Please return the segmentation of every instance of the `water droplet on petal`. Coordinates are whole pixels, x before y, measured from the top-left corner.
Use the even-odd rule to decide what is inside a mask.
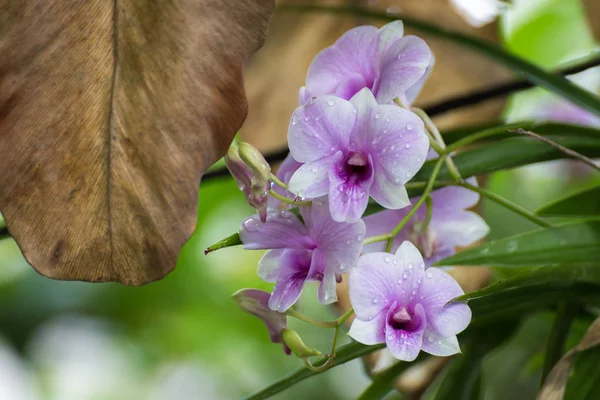
[[[429,271],[429,272],[426,273],[426,277],[429,279],[432,279],[433,277],[433,273]]]
[[[357,237],[357,241],[362,242],[364,238],[364,236],[362,235],[358,235]]]
[[[327,103],[328,103],[329,106],[331,106],[335,105],[335,100],[333,99],[329,99]]]
[[[391,257],[389,256],[385,256],[384,258],[384,262],[386,263],[390,263],[391,259]]]
[[[409,274],[406,272],[404,272],[402,276],[403,276],[404,279],[408,279]]]
[[[376,304],[380,301],[376,298],[373,298],[372,301],[373,304]]]
[[[357,113],[357,110],[354,108],[353,107],[352,113],[355,114]]]
[[[431,333],[428,337],[428,341],[430,342],[434,342],[435,340],[435,336],[432,334]]]
[[[392,341],[394,339],[394,335],[390,334],[391,335],[387,335],[387,339],[388,341]]]
[[[311,117],[309,116],[307,116],[304,118],[305,122],[309,122],[311,119]]]
[[[413,263],[408,263],[407,267],[410,271],[413,267]]]
[[[393,151],[398,147],[395,145],[391,145],[390,150]]]
[[[406,123],[406,128],[409,132],[410,131],[413,129],[413,124],[409,123],[407,125]]]
[[[319,170],[315,167],[312,167],[311,170],[314,174],[315,173]]]
[[[259,228],[259,222],[252,218],[250,218],[245,221],[244,222],[244,226],[247,231],[252,232],[256,232]]]
[[[392,120],[388,117],[386,117],[385,120],[386,122],[390,122]]]
[[[405,146],[406,149],[410,149],[411,148],[411,144],[409,143],[408,142]]]
[[[406,172],[406,177],[409,178],[411,177],[411,173],[410,172]]]
[[[507,245],[507,250],[508,252],[512,252],[516,251],[518,245],[516,241],[512,240],[514,241],[509,241]]]
[[[347,240],[346,242],[348,246],[349,245],[352,243],[351,240]]]
[[[393,264],[396,265],[397,265],[398,262],[396,258],[395,257],[392,261]]]
[[[375,119],[380,119],[382,115],[381,113],[376,113],[374,116]]]

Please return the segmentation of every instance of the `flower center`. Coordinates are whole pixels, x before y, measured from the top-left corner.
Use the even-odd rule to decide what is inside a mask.
[[[350,152],[347,157],[345,162],[344,169],[344,173],[357,179],[362,181],[370,178],[371,173],[372,171],[367,156],[361,152]]]
[[[405,307],[401,307],[390,317],[389,324],[391,327],[397,330],[407,330],[412,320],[412,318],[408,311]]]

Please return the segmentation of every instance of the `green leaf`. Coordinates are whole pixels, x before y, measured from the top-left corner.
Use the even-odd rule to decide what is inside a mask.
[[[288,6],[280,7],[280,10],[311,11],[351,15],[389,21],[401,19],[405,25],[425,33],[445,39],[474,50],[503,65],[519,74],[532,83],[543,87],[600,116],[600,99],[589,92],[577,86],[562,76],[550,73],[523,59],[508,52],[495,44],[461,33],[442,28],[423,21],[404,16],[400,18],[391,14],[375,11],[361,7],[343,6],[339,7],[317,6]]]
[[[463,177],[486,174],[504,169],[508,169],[539,162],[567,158],[565,154],[543,142],[527,137],[512,137],[497,142],[492,146],[480,146],[464,151],[453,157],[454,162]],[[597,130],[571,126],[569,131],[559,135],[546,134],[551,140],[566,147],[591,158],[600,157],[600,137]],[[426,182],[433,171],[435,160],[431,160],[426,162],[421,170],[417,173],[411,182]],[[450,180],[451,176],[447,168],[443,166],[438,176],[440,180]],[[537,133],[543,134],[542,127],[533,129]]]
[[[378,400],[384,397],[394,389],[394,384],[397,377],[409,367],[414,364],[400,361],[390,367],[375,377],[372,382],[357,400]],[[424,354],[420,353],[419,357],[413,362],[419,362],[424,358]]]
[[[208,247],[205,251],[205,254],[224,248],[229,247],[240,245],[242,244],[241,238],[237,232],[233,234]]]
[[[555,227],[542,229],[488,243],[477,247],[468,249],[435,263],[434,265],[489,265],[500,267],[551,266],[585,266],[600,267],[600,220],[588,220]]]
[[[567,382],[564,400],[593,400],[597,399],[600,392],[600,368],[598,368],[598,360],[600,360],[600,347],[595,347],[577,355],[575,362],[572,368],[572,372]]]
[[[596,266],[580,266],[539,267],[516,274],[512,277],[488,286],[482,289],[458,297],[452,301],[468,302],[473,314],[473,322],[477,324],[483,324],[491,320],[517,313],[523,314],[542,309],[555,304],[560,301],[570,301],[582,304],[600,304],[600,269]]]
[[[259,400],[266,399],[280,392],[301,381],[321,373],[312,371],[306,368],[301,368],[264,389],[245,398],[245,400]],[[363,356],[377,350],[384,348],[386,344],[368,346],[355,342],[353,342],[340,348],[337,352],[333,367],[340,365],[352,360]],[[317,367],[326,360],[315,363]]]
[[[467,400],[471,399],[475,400],[481,398],[480,394],[481,384],[481,363],[484,356],[495,348],[499,346],[513,334],[519,324],[519,320],[497,322],[480,328],[469,329],[468,337],[464,339],[465,334],[461,335],[461,342],[462,354],[455,357],[447,368],[448,370],[441,383],[435,395],[435,400],[442,400],[446,399],[450,400],[461,399]]]
[[[572,194],[545,205],[537,210],[535,214],[546,216],[595,216],[600,215],[600,184],[597,186],[585,189],[576,193]]]

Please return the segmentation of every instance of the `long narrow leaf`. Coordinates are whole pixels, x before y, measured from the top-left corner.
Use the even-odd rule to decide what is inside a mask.
[[[600,215],[600,184],[557,200],[542,207],[536,211],[536,214],[546,216],[596,216]]]
[[[542,229],[495,241],[463,251],[436,263],[438,265],[488,265],[500,267],[551,266],[590,266],[597,267],[600,271],[600,220],[590,220],[581,222],[567,224],[553,228]]]
[[[468,48],[472,49],[505,66],[534,84],[541,86],[600,116],[600,99],[589,92],[577,86],[562,76],[550,73],[523,59],[510,53],[494,44],[459,32],[451,31],[423,21],[404,16],[400,17],[396,15],[372,10],[367,8],[346,6],[338,7],[307,5],[296,6],[289,5],[280,7],[280,10],[324,12],[336,14],[343,14],[389,21],[401,19],[405,25],[435,36],[451,41]]]

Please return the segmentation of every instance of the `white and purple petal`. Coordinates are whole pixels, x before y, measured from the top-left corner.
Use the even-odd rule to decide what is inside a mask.
[[[357,318],[354,319],[350,328],[348,335],[360,343],[368,345],[372,345],[385,342],[385,330],[387,313],[387,309],[385,309],[375,316],[371,320],[367,321]]]
[[[425,41],[415,36],[404,36],[387,47],[380,57],[380,75],[377,90],[377,99],[379,103],[390,103],[395,97],[406,98],[406,92],[413,86],[420,82],[422,78],[426,75],[428,67],[432,61],[432,53]]]
[[[427,322],[426,314],[422,306],[418,304],[414,307],[410,329],[406,330],[394,328],[389,322],[395,310],[396,303],[388,310],[386,318],[385,333],[385,340],[387,348],[392,354],[396,358],[407,362],[414,361],[417,357],[421,349],[423,342],[423,335]]]
[[[304,105],[297,108],[292,116],[288,130],[288,144],[292,157],[299,162],[304,163],[319,160],[347,147],[350,135],[354,127],[356,117],[354,107],[347,101],[334,96],[323,96],[309,101]]]
[[[471,318],[471,311],[467,304],[461,303],[454,303],[446,305],[449,301],[465,293],[457,282],[448,274],[444,271],[438,268],[428,268],[419,290],[420,302],[425,309],[429,327],[443,337],[450,337],[456,335],[461,332],[469,325]]]
[[[291,248],[300,249],[309,248],[314,245],[314,240],[308,236],[308,231],[299,219],[291,212],[284,210],[269,210],[267,217],[266,223],[262,223],[258,215],[251,216],[242,223],[239,234],[244,248],[248,250],[269,249],[280,249]]]
[[[280,261],[280,268],[275,286],[272,294],[269,300],[269,308],[276,311],[283,312],[287,310],[297,301],[301,294],[311,265],[311,252],[306,250],[292,250],[288,249],[283,252]]]

